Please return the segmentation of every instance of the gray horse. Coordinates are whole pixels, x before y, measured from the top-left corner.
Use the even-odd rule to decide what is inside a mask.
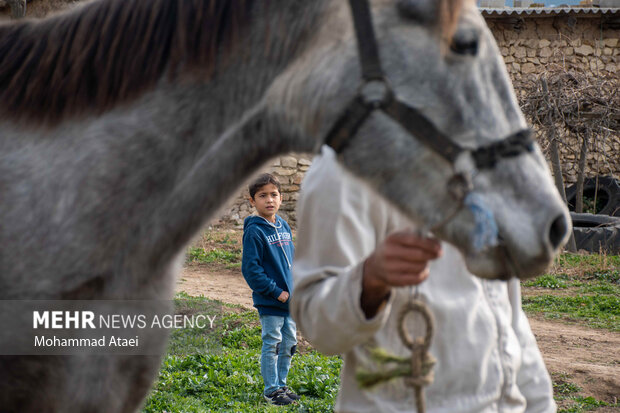
[[[0,26],[0,296],[5,300],[43,299],[58,300],[155,299],[170,298],[186,244],[247,177],[271,157],[290,151],[315,151],[357,92],[361,77],[355,33],[346,0],[104,0],[40,21],[23,21]],[[482,170],[449,164],[383,113],[373,111],[340,153],[341,163],[418,222],[433,227],[439,237],[459,247],[473,273],[486,278],[529,277],[540,273],[551,261],[567,237],[569,220],[539,149],[500,160],[495,167]],[[395,95],[420,111],[441,132],[468,149],[491,144],[526,127],[498,50],[473,1],[439,0],[371,0],[371,4],[381,61]],[[5,356],[0,359],[0,410],[11,412],[131,412],[138,409],[158,370],[160,357],[78,356]],[[447,189],[456,169],[467,169],[479,204],[497,227],[497,241],[476,249],[471,241],[477,224],[472,209],[464,208]]]

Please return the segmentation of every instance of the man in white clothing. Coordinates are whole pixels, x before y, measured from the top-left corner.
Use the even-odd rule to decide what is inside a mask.
[[[375,371],[377,367],[368,350],[376,345],[398,356],[408,356],[411,352],[401,343],[397,330],[398,311],[410,298],[410,285],[418,285],[419,298],[426,303],[434,315],[436,327],[430,351],[437,360],[434,370],[434,382],[425,388],[427,413],[555,412],[551,382],[520,302],[520,288],[517,280],[507,282],[479,279],[468,272],[459,252],[451,245],[415,236],[412,223],[386,202],[339,166],[331,149],[324,146],[322,156],[317,156],[305,178],[298,207],[297,255],[293,270],[295,283],[291,304],[291,313],[303,335],[321,352],[342,355],[344,362],[341,374],[341,386],[335,408],[336,412],[415,412],[414,391],[401,379],[395,379],[368,389],[360,389],[354,376],[361,369]]]

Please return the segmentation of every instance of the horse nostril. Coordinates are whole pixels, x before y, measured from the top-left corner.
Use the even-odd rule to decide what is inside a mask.
[[[549,233],[549,240],[553,249],[557,249],[561,244],[568,230],[568,225],[564,214],[561,214],[552,222]]]

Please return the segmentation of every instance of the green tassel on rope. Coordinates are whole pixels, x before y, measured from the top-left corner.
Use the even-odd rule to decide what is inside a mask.
[[[401,357],[388,353],[385,349],[376,347],[370,350],[370,357],[378,364],[384,366],[393,362],[393,367],[374,372],[363,369],[359,369],[356,374],[356,379],[360,388],[369,388],[396,378],[404,378],[411,377],[412,373],[411,357]],[[422,376],[426,376],[430,374],[436,361],[432,356],[428,355],[422,362]]]

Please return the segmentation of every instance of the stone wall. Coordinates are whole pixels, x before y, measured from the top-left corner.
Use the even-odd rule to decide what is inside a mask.
[[[510,74],[516,81],[530,74],[541,74],[547,71],[550,65],[558,65],[568,68],[574,67],[585,68],[600,76],[617,76],[620,69],[620,50],[618,46],[620,35],[620,22],[615,24],[610,23],[612,17],[602,14],[566,14],[568,15],[532,16],[514,15],[486,16],[486,20],[495,37]],[[620,19],[620,13],[616,13],[616,19]]]
[[[305,173],[311,165],[312,154],[289,154],[275,159],[259,172],[255,174],[256,177],[259,173],[268,172],[277,177],[281,184],[283,201],[279,212],[278,213],[293,226],[295,226],[296,220],[295,210],[301,182]],[[255,210],[248,201],[249,197],[248,185],[254,177],[244,184],[243,188],[238,195],[227,204],[221,211],[223,211],[215,220],[211,222],[212,225],[223,224],[232,224],[237,226],[241,226],[245,217],[255,212]]]
[[[587,13],[574,11],[570,13],[545,15],[531,14],[485,15],[486,20],[497,41],[498,45],[518,94],[526,91],[521,86],[532,80],[559,70],[571,71],[592,77],[605,78],[620,85],[620,12],[610,13]],[[613,131],[608,130],[590,140],[586,165],[586,176],[605,175],[620,176],[620,136],[617,130]],[[559,146],[565,183],[573,183],[577,181],[578,162],[581,145],[580,139],[572,133],[560,137]],[[538,137],[544,149],[547,142],[546,137]]]
[[[84,3],[91,0],[27,0],[26,17],[31,18],[41,18],[53,13],[58,12],[77,5],[80,3]],[[10,19],[11,15],[10,9],[6,3],[6,0],[0,0],[0,21]]]

